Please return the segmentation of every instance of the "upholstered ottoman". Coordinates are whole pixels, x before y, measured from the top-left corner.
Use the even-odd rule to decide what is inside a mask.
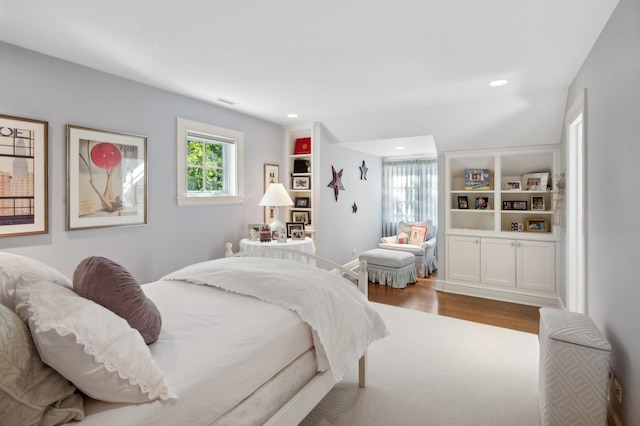
[[[609,356],[611,347],[590,318],[582,314],[547,308],[541,308],[539,338],[540,349],[539,366],[539,401],[542,424],[546,426],[553,425],[605,425],[608,386]]]
[[[402,288],[406,287],[407,283],[412,283],[417,280],[417,276],[415,264],[415,256],[411,253],[393,250],[379,249],[372,249],[361,254],[358,259],[367,261],[367,272],[370,281],[384,285],[389,285],[395,288]]]

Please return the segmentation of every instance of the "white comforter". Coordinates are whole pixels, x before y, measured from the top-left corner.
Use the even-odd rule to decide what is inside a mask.
[[[165,276],[162,280],[180,280],[217,287],[232,292],[255,297],[259,299],[295,311],[312,329],[319,371],[323,371],[330,368],[335,379],[340,381],[347,368],[357,361],[370,343],[389,334],[379,314],[368,303],[365,297],[356,287],[343,278],[321,269],[291,261],[249,257],[241,258],[233,257],[194,264]]]

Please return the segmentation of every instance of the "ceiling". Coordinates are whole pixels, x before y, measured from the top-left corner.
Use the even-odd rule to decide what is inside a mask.
[[[5,42],[227,108],[282,125],[339,120],[348,122],[351,118],[396,116],[403,112],[568,87],[619,0],[408,0],[359,2],[340,0],[195,0],[169,1],[147,0],[113,0],[102,2],[79,0],[0,0],[0,40]],[[372,139],[392,140],[378,145],[395,148],[396,139],[372,136],[367,139],[340,142],[368,142]],[[496,79],[508,79],[508,84],[494,89],[487,84]],[[288,113],[298,113],[298,118],[287,118]]]

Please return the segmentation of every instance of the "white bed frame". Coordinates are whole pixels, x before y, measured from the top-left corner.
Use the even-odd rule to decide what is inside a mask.
[[[307,415],[337,383],[330,369],[319,373],[270,418],[265,424],[270,426],[299,424]],[[360,261],[355,269],[349,269],[332,261],[317,256],[312,254],[282,247],[267,247],[245,252],[233,253],[231,243],[226,243],[225,257],[245,257],[260,256],[267,251],[271,253],[276,252],[290,253],[293,257],[303,257],[315,261],[316,266],[337,274],[357,283],[358,287],[367,298],[368,290],[368,275],[365,261]],[[359,387],[365,387],[366,380],[366,349],[359,361]]]

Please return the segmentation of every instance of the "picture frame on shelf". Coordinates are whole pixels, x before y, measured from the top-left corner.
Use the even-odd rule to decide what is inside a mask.
[[[464,177],[465,181],[465,190],[490,190],[490,173],[489,169],[466,169]]]
[[[294,240],[303,240],[306,238],[304,230],[300,229],[293,229],[291,232],[291,239]]]
[[[248,227],[248,238],[252,241],[259,241],[260,239],[260,232],[263,227],[267,226],[266,224],[262,223],[260,224],[249,224]]]
[[[526,221],[525,230],[528,232],[549,232],[549,221],[545,218],[527,218]]]
[[[5,115],[0,115],[0,151],[3,159],[0,163],[0,170],[6,174],[6,185],[2,185],[1,196],[5,197],[0,208],[0,237],[16,236],[48,233],[48,122]]]
[[[528,210],[528,202],[526,201],[515,200],[512,202],[512,206],[513,210]]]
[[[285,226],[281,226],[271,232],[271,240],[275,240],[279,243],[286,243],[288,238],[287,231]]]
[[[507,190],[521,190],[521,181],[506,181],[505,188]]]
[[[302,138],[297,138],[295,141],[294,151],[294,155],[298,155],[309,154],[311,153],[311,137],[304,137]]]
[[[310,198],[308,197],[295,197],[295,207],[298,208],[310,208]]]
[[[468,201],[468,197],[466,196],[458,196],[458,209],[469,209]]]
[[[292,210],[291,213],[291,221],[294,222],[301,222],[306,225],[310,224],[309,216],[309,212],[307,211],[302,211]]]
[[[291,179],[292,179],[291,186],[292,190],[310,190],[311,186],[310,185],[310,176],[292,176]]]
[[[475,209],[478,210],[487,210],[489,207],[489,198],[487,197],[475,197]]]
[[[143,225],[147,223],[147,136],[67,125],[67,213],[66,230],[73,230],[95,228]]]
[[[547,188],[549,173],[530,173],[522,175],[522,186],[526,190],[530,190],[545,191]]]
[[[513,210],[513,202],[511,201],[502,201],[502,210]]]
[[[531,210],[543,211],[546,210],[545,207],[545,201],[543,196],[532,196],[531,199]]]
[[[302,239],[304,239],[305,223],[303,222],[288,222],[286,223],[286,227],[287,237],[288,237],[292,239],[300,239],[298,238],[294,238],[294,233],[297,234],[295,231],[301,231],[303,236]]]
[[[264,163],[264,193],[267,189],[270,184],[279,182],[279,165],[275,164],[270,164]],[[270,223],[275,217],[275,206],[264,206],[264,219],[265,223]]]

